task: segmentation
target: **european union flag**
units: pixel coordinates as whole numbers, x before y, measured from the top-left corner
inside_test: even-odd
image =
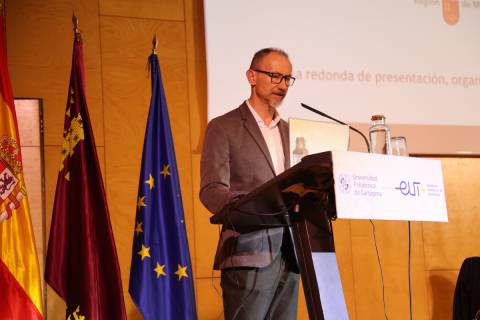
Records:
[[[167,107],[160,71],[158,57],[153,53],[149,58],[151,74],[152,94],[143,150],[142,163],[138,192],[135,228],[133,243],[129,290],[131,296],[145,319],[197,319],[196,313],[192,270],[186,233],[184,216],[176,160]]]

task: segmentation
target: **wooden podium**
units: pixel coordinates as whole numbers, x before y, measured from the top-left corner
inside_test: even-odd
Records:
[[[294,247],[294,253],[297,260],[302,280],[310,319],[325,319],[321,296],[322,289],[318,282],[318,274],[323,273],[326,278],[333,279],[336,283],[334,291],[338,297],[340,287],[340,311],[337,300],[334,312],[339,312],[345,317],[330,316],[326,318],[339,319],[348,318],[336,262],[332,266],[331,259],[331,254],[335,252],[333,236],[330,220],[336,219],[334,185],[332,170],[332,152],[326,152],[305,157],[302,161],[243,197],[232,205],[226,208],[209,219],[214,224],[223,224],[224,227],[247,231],[256,229],[282,226],[288,228]],[[314,253],[330,253],[330,259],[320,259],[319,263],[315,263]],[[333,270],[322,270],[322,266],[337,269]],[[321,261],[331,261],[326,264]]]

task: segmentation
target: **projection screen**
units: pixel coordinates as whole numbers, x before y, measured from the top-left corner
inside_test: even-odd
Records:
[[[480,144],[476,140],[480,133],[480,44],[478,33],[480,29],[480,0],[451,1],[419,0],[372,1],[360,0],[334,1],[304,0],[295,1],[271,0],[254,1],[250,0],[236,1],[204,0],[208,90],[208,118],[211,119],[236,107],[250,95],[250,89],[245,74],[254,53],[263,47],[279,47],[288,53],[293,65],[293,74],[297,79],[279,110],[283,118],[322,119],[299,106],[301,101],[348,123],[358,124],[366,131],[371,114],[384,114],[397,134],[406,135],[417,152],[440,154],[464,153],[469,154],[480,154]]]

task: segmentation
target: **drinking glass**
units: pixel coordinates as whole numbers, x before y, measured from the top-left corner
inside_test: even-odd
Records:
[[[405,137],[401,136],[397,136],[395,137],[391,137],[390,142],[392,153],[392,155],[403,156],[409,156],[407,148],[406,139]]]

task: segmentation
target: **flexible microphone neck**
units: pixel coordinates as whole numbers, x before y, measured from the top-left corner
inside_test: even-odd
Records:
[[[366,137],[362,132],[348,124],[330,116],[318,110],[303,103],[300,103],[302,107],[311,111],[323,117],[327,118],[336,122],[340,124],[348,126],[351,130],[361,135],[365,142],[369,153],[371,152],[370,147],[370,145],[367,138]]]

